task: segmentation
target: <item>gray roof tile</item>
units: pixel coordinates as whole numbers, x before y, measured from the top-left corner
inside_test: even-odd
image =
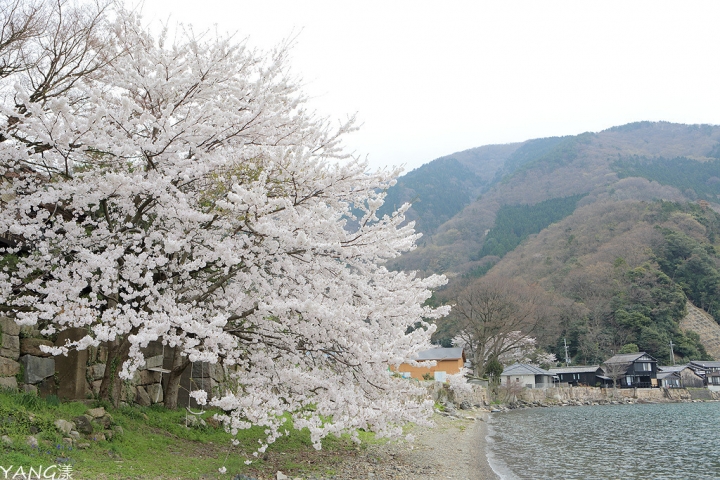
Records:
[[[554,374],[577,373],[594,373],[600,368],[597,364],[592,366],[585,366],[563,367],[551,368],[547,370]]]
[[[655,361],[655,359],[645,352],[637,352],[635,353],[614,355],[614,356],[604,362],[606,364],[610,364],[617,363],[621,364],[626,363],[633,363],[641,357],[647,355],[651,360]]]
[[[541,368],[537,366],[529,364],[524,364],[516,363],[509,366],[504,369],[501,375],[545,375],[552,376],[552,373]]]
[[[419,361],[428,360],[438,360],[459,359],[463,358],[463,349],[459,347],[455,347],[453,348],[435,348],[419,352],[417,360]]]

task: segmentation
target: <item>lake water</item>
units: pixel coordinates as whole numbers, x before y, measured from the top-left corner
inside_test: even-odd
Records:
[[[650,404],[538,408],[491,414],[488,422],[487,453],[493,470],[505,480],[528,479],[720,479],[720,402],[702,403]]]

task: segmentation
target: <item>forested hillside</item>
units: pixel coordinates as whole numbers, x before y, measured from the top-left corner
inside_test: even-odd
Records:
[[[581,364],[598,362],[627,345],[634,344],[665,363],[671,362],[668,345],[671,339],[676,346],[674,351],[681,358],[708,358],[696,335],[683,333],[678,325],[686,313],[687,300],[720,318],[715,306],[720,297],[718,268],[720,263],[716,248],[708,239],[717,234],[718,214],[690,203],[623,201],[605,201],[583,207],[563,221],[550,227],[509,254],[490,271],[493,275],[539,283],[545,290],[570,303],[564,304],[565,314],[547,322],[544,329],[552,334],[546,340],[549,349],[559,354],[563,338],[567,339],[572,354]]]
[[[454,158],[450,157],[439,161],[433,162],[419,170],[413,171],[404,176],[401,184],[402,188],[391,188],[388,192],[385,203],[380,214],[388,214],[395,210],[408,201],[413,203],[413,217],[418,231],[427,232],[434,232],[438,226],[451,218],[464,207],[470,203],[475,195],[486,182]],[[431,182],[425,181],[431,178]]]
[[[619,178],[641,177],[674,187],[681,191],[690,199],[704,199],[716,203],[720,198],[720,159],[702,161],[681,157],[671,159],[662,157],[653,158],[633,156],[620,159],[613,163],[613,170],[617,173]],[[717,148],[710,154],[718,155]]]
[[[385,203],[378,213],[382,215],[390,213],[408,201],[414,205],[407,215],[408,221],[414,221],[416,230],[427,235],[435,232],[438,226],[451,218],[469,204],[495,180],[520,144],[492,145],[468,150],[437,159],[400,177],[396,185],[388,190]]]
[[[551,224],[564,218],[569,215],[575,210],[577,203],[584,195],[577,195],[569,197],[548,200],[532,205],[502,206],[497,213],[494,227],[488,233],[482,248],[478,254],[478,258],[492,255],[502,257],[508,252],[511,251],[530,235],[538,233]]]
[[[542,288],[545,306],[540,327],[532,331],[545,351],[561,355],[564,338],[576,363],[595,363],[620,350],[631,351],[636,348],[650,352],[662,363],[671,362],[669,344],[672,340],[677,359],[710,358],[697,334],[679,329],[689,302],[720,320],[720,216],[720,126],[641,122],[594,133],[528,141],[514,146],[501,165],[492,164],[493,178],[476,183],[477,195],[447,221],[443,221],[460,203],[456,192],[432,191],[432,202],[415,212],[422,224],[428,226],[442,198],[454,206],[440,212],[432,229],[416,251],[407,253],[392,263],[391,268],[446,273],[451,279],[450,286],[435,295],[434,302],[455,303],[464,290],[478,282],[524,281],[526,285]],[[434,340],[447,345],[460,327],[456,313],[441,322]],[[423,184],[433,169],[413,171],[412,182]],[[422,201],[422,191],[417,188],[418,200]],[[467,171],[479,171],[468,164]]]

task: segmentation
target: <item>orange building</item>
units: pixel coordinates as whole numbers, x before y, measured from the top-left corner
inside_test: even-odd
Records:
[[[465,362],[465,355],[462,348],[435,348],[419,352],[417,361],[427,361],[434,360],[437,365],[430,367],[417,367],[404,363],[400,365],[397,371],[401,373],[409,373],[411,377],[420,380],[424,380],[423,375],[429,374],[434,378],[436,372],[445,372],[445,374],[450,375],[459,373]]]

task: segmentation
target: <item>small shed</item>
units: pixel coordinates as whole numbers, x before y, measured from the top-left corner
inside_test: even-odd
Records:
[[[435,378],[442,379],[446,375],[450,375],[459,373],[463,367],[466,359],[463,349],[458,346],[453,348],[434,348],[419,352],[417,361],[435,361],[437,365],[429,367],[423,367],[415,366],[405,363],[401,364],[396,370],[405,376],[409,376],[416,379],[423,380],[426,375],[430,374]]]
[[[505,368],[501,375],[501,383],[507,385],[511,383],[517,384],[527,388],[545,388],[553,386],[553,375],[552,373],[537,366],[529,364],[524,364],[516,363]]]
[[[660,380],[662,374],[673,372],[678,374],[679,380],[679,387],[684,388],[700,388],[704,387],[704,379],[700,376],[692,369],[690,367],[688,363],[683,365],[663,366],[658,366],[658,380]],[[666,378],[664,374],[662,378]],[[661,386],[664,386],[661,381]]]
[[[602,384],[603,382],[601,378],[603,372],[599,365],[592,365],[590,366],[580,366],[552,368],[548,369],[557,379],[557,383],[566,383],[573,386],[595,386],[599,383]]]
[[[681,388],[681,378],[679,372],[675,371],[659,371],[657,374],[657,379],[660,386],[666,388]]]

